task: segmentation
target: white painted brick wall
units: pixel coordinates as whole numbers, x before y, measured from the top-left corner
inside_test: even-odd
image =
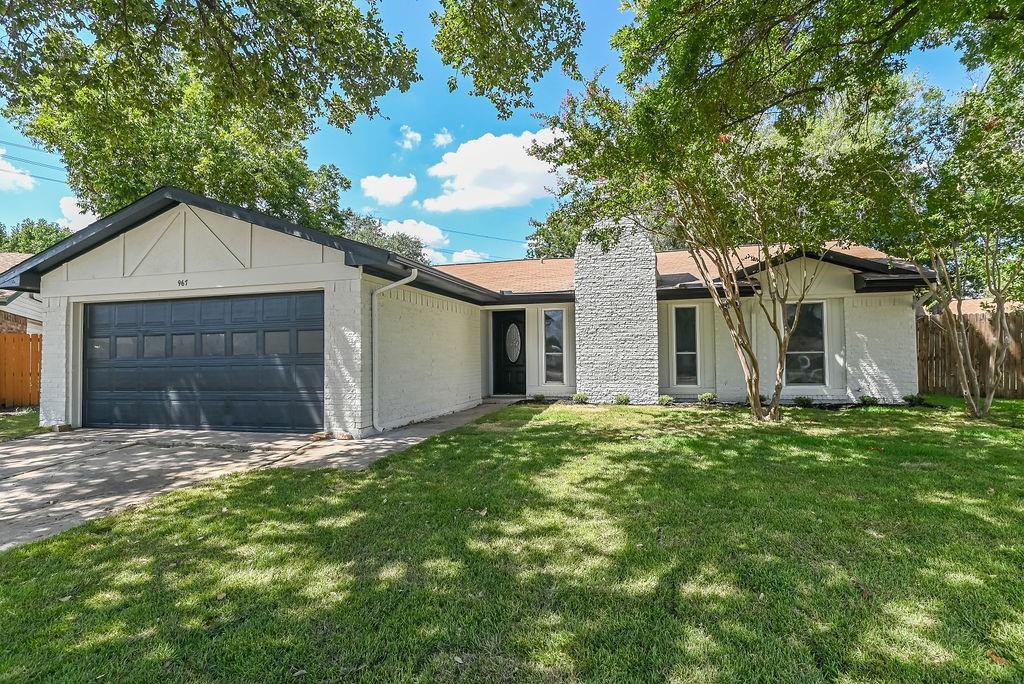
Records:
[[[40,424],[46,426],[70,424],[72,418],[67,414],[68,406],[68,335],[70,310],[66,298],[52,297],[45,300],[46,309],[43,321],[43,329],[40,392]]]
[[[575,277],[576,305],[575,317],[577,390],[586,394],[592,403],[610,403],[617,394],[627,394],[633,404],[651,404],[656,402],[659,388],[658,317],[656,294],[656,257],[651,242],[644,234],[627,230],[609,251],[603,252],[600,246],[584,242],[577,247]]]
[[[362,346],[363,333],[360,300],[361,281],[356,279],[326,283],[324,292],[325,366],[325,425],[327,430],[335,433],[346,432],[358,437],[363,435],[361,410]]]
[[[379,409],[381,423],[387,429],[472,407],[482,402],[481,309],[477,306],[405,286],[385,292],[381,298],[380,345]],[[364,369],[369,369],[373,363],[370,351],[370,293],[386,283],[374,278],[363,278]],[[372,377],[368,370],[363,375],[363,427],[370,428],[372,421]]]
[[[863,295],[848,297],[845,301],[845,328],[846,334],[848,383],[851,399],[870,394],[885,401],[899,402],[903,396],[918,393],[918,379],[915,308],[912,295],[900,293],[893,295]]]

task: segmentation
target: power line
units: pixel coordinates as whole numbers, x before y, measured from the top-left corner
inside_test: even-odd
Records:
[[[478,234],[450,229],[441,229],[445,232],[462,235],[507,242],[520,245],[524,244],[525,240],[518,240],[482,234]]]
[[[59,179],[36,175],[25,171],[19,170],[0,169],[0,172],[28,176],[35,179],[44,180],[60,183],[70,187],[66,180]]]
[[[466,250],[459,250],[436,248],[426,246],[427,250],[439,252],[453,255],[460,252],[464,252]],[[481,260],[486,261],[501,261],[512,260],[515,258],[507,257],[498,257],[489,255],[487,256],[479,255]]]
[[[0,155],[2,157],[24,163],[36,165],[41,167],[64,172],[65,171],[64,167],[50,164],[12,155],[5,152]]]
[[[0,145],[4,145],[21,148],[21,149],[49,154],[51,153],[36,147],[15,142],[10,141],[0,140]]]

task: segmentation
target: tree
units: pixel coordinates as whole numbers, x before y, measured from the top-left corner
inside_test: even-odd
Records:
[[[935,275],[927,287],[944,334],[955,351],[956,374],[970,415],[987,417],[1003,373],[1011,340],[1006,311],[1024,295],[1024,80],[1018,63],[996,64],[983,87],[966,92],[951,104],[940,91],[908,88],[905,97],[880,116],[871,129],[879,149],[860,174],[871,201],[867,238],[883,244],[888,252],[915,263],[921,275]],[[989,315],[994,335],[984,366],[972,350],[970,325],[963,315],[963,300],[981,293],[991,300]]]
[[[257,3],[228,0],[128,0],[116,4],[94,0],[9,0],[0,14],[0,95],[14,111],[30,112],[42,103],[32,85],[44,80],[64,87],[60,107],[75,108],[75,93],[83,90],[108,91],[131,97],[132,108],[161,108],[174,104],[176,93],[165,78],[183,59],[207,83],[217,110],[266,110],[264,115],[286,129],[322,115],[333,125],[347,129],[357,116],[378,114],[377,100],[392,89],[406,90],[419,77],[416,71],[417,52],[405,44],[402,34],[390,35],[380,19],[377,0],[267,0]],[[530,85],[560,59],[571,73],[583,27],[571,0],[446,0],[432,18],[438,29],[436,44],[443,60],[474,80],[474,91],[487,95],[506,116],[511,106],[530,104]]]
[[[425,246],[420,239],[404,233],[389,233],[385,232],[382,221],[376,217],[353,214],[348,220],[343,234],[348,237],[369,244],[428,263],[429,259],[425,253]]]
[[[26,135],[62,157],[82,206],[103,213],[114,211],[161,185],[174,185],[222,200],[265,211],[327,232],[340,232],[359,218],[339,207],[339,192],[350,185],[333,164],[310,170],[302,143],[314,131],[315,118],[325,114],[329,123],[347,129],[357,116],[378,114],[377,99],[392,89],[406,90],[416,79],[416,51],[385,31],[374,2],[291,0],[268,0],[257,5],[231,2],[132,0],[114,5],[90,0],[68,2],[12,0],[0,14],[0,109]],[[516,106],[530,105],[531,84],[560,60],[566,73],[575,74],[574,55],[584,28],[571,0],[445,0],[442,11],[430,15],[438,30],[436,45],[443,59],[473,80],[473,92],[489,97],[504,117]],[[422,258],[422,244],[406,236],[389,236],[364,224],[360,229],[364,239]]]
[[[9,229],[0,222],[0,251],[35,254],[48,248],[71,234],[71,230],[54,222],[43,219],[24,219]]]
[[[689,112],[694,125],[717,132],[768,113],[813,107],[826,102],[837,92],[871,92],[876,85],[905,68],[904,57],[913,49],[953,43],[962,51],[964,63],[971,68],[1020,54],[1024,47],[1024,8],[1019,2],[935,0],[779,0],[768,3],[758,0],[707,3],[694,0],[651,0],[634,4],[635,20],[617,33],[612,42],[622,53],[623,70],[619,80],[632,92],[646,87],[660,91],[659,98]]]
[[[161,185],[175,186],[225,202],[245,206],[328,233],[349,234],[352,225],[359,225],[360,238],[422,259],[422,244],[408,237],[396,238],[366,229],[360,218],[340,206],[341,193],[350,183],[333,164],[310,169],[307,152],[302,143],[311,127],[304,125],[285,130],[264,120],[264,110],[222,110],[216,103],[214,95],[194,70],[179,64],[160,89],[177,93],[173,104],[161,109],[132,106],[116,92],[84,89],[76,94],[76,107],[68,109],[59,104],[61,85],[43,82],[35,86],[40,104],[30,117],[18,119],[19,124],[31,137],[60,152],[68,171],[68,182],[83,207],[102,215],[118,210]]]
[[[744,374],[753,418],[779,420],[786,354],[800,319],[801,306],[820,272],[821,260],[801,258],[826,253],[835,241],[848,240],[848,228],[856,219],[858,201],[852,190],[850,158],[859,152],[848,131],[855,130],[859,112],[840,99],[818,116],[782,121],[767,119],[712,138],[695,138],[686,121],[671,117],[672,103],[646,97],[630,102],[614,98],[608,90],[591,81],[584,98],[567,97],[561,112],[546,123],[564,133],[552,142],[534,147],[534,154],[560,168],[559,202],[546,223],[556,236],[580,235],[603,244],[616,240],[622,230],[642,229],[690,248],[707,291],[721,313]],[[754,345],[753,326],[761,321],[775,340],[778,352],[771,399],[764,406],[759,395],[763,373]]]
[[[472,94],[485,96],[495,104],[502,119],[509,117],[515,107],[532,107],[532,90],[530,83],[537,80],[560,61],[565,74],[578,78],[576,55],[584,28],[573,0],[441,0],[443,11],[431,13],[431,20],[438,28],[433,44],[445,63],[473,81]],[[458,85],[454,75],[448,82],[453,91]]]

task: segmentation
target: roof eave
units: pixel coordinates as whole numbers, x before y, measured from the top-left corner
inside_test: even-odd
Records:
[[[854,273],[855,292],[862,293],[907,292],[927,287],[929,282],[934,282],[936,277],[930,276],[926,279],[917,274],[882,274]]]
[[[763,260],[747,268],[741,269],[734,274],[737,277],[749,277],[759,273],[767,268],[769,264],[776,266],[801,258],[815,259],[826,263],[830,263],[857,271],[884,274],[918,274],[915,269],[898,266],[893,263],[883,264],[873,260],[854,256],[841,251],[829,250],[820,253],[811,251],[803,252],[795,250],[784,255],[780,255],[768,260]]]

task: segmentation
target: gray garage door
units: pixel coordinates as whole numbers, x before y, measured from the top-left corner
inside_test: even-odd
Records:
[[[315,431],[323,428],[324,355],[323,350],[323,295],[319,292],[94,304],[85,307],[85,360],[83,424],[96,427],[174,427],[276,431]]]

